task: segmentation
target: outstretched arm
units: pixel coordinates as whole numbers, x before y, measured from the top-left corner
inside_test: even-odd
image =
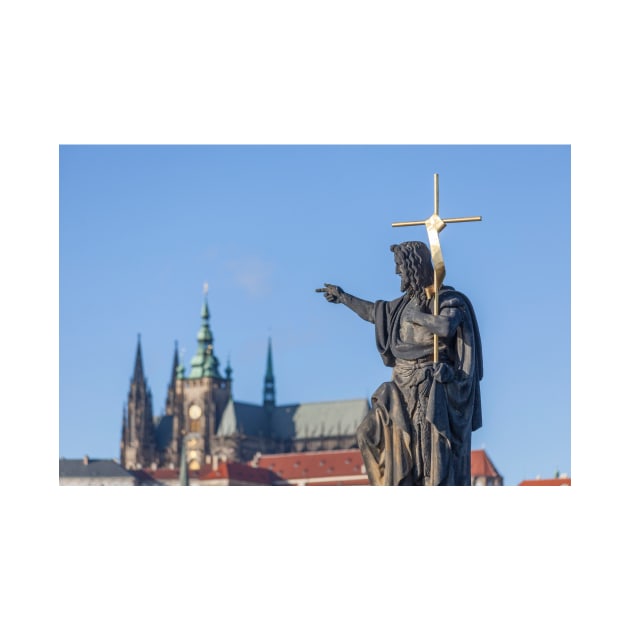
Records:
[[[339,303],[343,304],[352,310],[358,315],[365,320],[374,323],[374,303],[358,298],[347,293],[337,286],[325,283],[323,288],[319,288],[314,291],[319,292],[323,292],[326,299],[332,303]]]

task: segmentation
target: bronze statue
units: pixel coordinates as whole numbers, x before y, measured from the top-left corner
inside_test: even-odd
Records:
[[[475,313],[469,300],[461,293],[437,283],[429,248],[423,242],[413,241],[391,246],[396,272],[400,276],[402,296],[394,300],[370,302],[350,295],[337,286],[328,284],[319,289],[330,303],[343,303],[361,317],[375,325],[376,345],[385,365],[393,367],[392,381],[381,384],[372,396],[370,410],[358,428],[357,438],[371,485],[471,485],[470,464],[471,432],[481,427],[480,382],[483,370],[481,344]]]

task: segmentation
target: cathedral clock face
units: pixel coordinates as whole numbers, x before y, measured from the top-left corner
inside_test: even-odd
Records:
[[[202,410],[200,406],[196,404],[192,404],[189,408],[188,412],[191,419],[196,420],[200,418],[202,414]]]

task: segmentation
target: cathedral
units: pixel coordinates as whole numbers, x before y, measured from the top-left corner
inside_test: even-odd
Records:
[[[248,462],[263,454],[294,453],[356,448],[356,429],[369,409],[367,400],[361,399],[287,405],[276,405],[271,340],[268,345],[261,406],[235,401],[232,396],[232,372],[229,362],[222,374],[213,349],[213,337],[210,327],[210,314],[206,291],[201,311],[201,323],[197,335],[197,351],[191,360],[189,370],[182,364],[176,346],[169,385],[167,389],[164,415],[153,416],[152,396],[144,370],[140,338],[137,343],[135,362],[126,404],[123,413],[120,458],[121,465],[128,470],[143,469],[180,468],[185,461],[189,470],[196,471],[213,461]]]

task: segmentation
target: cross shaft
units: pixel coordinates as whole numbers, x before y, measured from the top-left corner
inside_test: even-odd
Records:
[[[482,221],[482,216],[454,218],[441,218],[439,215],[439,177],[436,172],[434,175],[434,212],[427,220],[400,222],[392,223],[392,227],[405,227],[422,225],[426,226],[429,240],[434,271],[434,283],[433,287],[434,303],[433,315],[439,316],[439,291],[445,276],[445,267],[438,235],[448,223],[458,223],[476,221]],[[434,333],[434,362],[438,363],[438,335]]]

